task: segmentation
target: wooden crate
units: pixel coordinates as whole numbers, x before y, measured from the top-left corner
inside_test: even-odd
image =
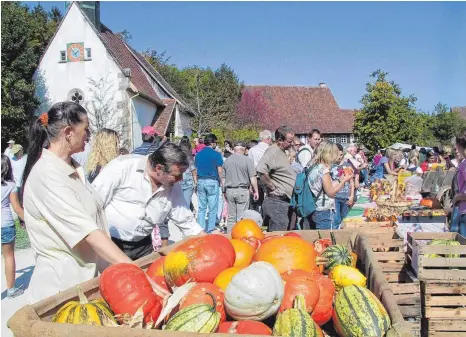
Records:
[[[448,319],[425,319],[422,323],[422,337],[466,337],[466,320]]]
[[[422,283],[422,289],[423,303],[424,307],[423,312],[425,318],[446,319],[462,319],[465,324],[465,332],[466,330],[466,282],[431,281],[427,281]]]
[[[408,240],[406,256],[406,262],[411,267],[418,279],[422,281],[433,280],[459,281],[466,280],[466,238],[456,233],[430,233],[415,232],[413,233],[408,233]],[[461,245],[457,246],[442,245],[428,246],[427,243],[434,239],[447,239],[460,241]],[[443,255],[454,254],[458,254],[461,256],[457,258],[438,257],[433,259],[425,255],[428,254],[439,254]]]

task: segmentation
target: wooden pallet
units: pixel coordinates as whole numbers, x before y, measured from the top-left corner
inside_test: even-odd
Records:
[[[435,280],[458,281],[466,281],[466,238],[456,233],[441,233],[416,232],[412,233],[408,233],[408,240],[406,256],[406,263],[411,267],[418,279],[422,281]],[[438,245],[432,246],[426,245],[432,239],[451,239],[459,241],[461,244],[460,246]],[[429,254],[439,254],[443,255],[454,254],[458,254],[461,256],[457,258],[438,257],[432,258],[425,255]]]
[[[422,323],[422,337],[466,337],[466,320],[444,319],[425,319]]]

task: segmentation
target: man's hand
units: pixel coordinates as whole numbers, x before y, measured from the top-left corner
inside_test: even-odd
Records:
[[[258,192],[254,192],[253,195],[253,200],[255,201],[259,200],[259,193]]]
[[[351,197],[347,200],[346,205],[347,205],[351,207],[352,205],[353,207],[354,202],[354,198]]]

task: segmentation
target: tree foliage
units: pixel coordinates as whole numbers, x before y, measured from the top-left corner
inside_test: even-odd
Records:
[[[403,96],[401,89],[397,84],[392,81],[388,81],[387,77],[388,73],[378,70],[371,75],[375,80],[366,84],[366,89],[367,93],[362,97],[361,101],[363,108],[356,113],[354,127],[354,133],[360,142],[364,143],[368,148],[372,150],[389,146],[396,142],[416,143],[419,139],[421,132],[419,125],[419,116],[414,106],[416,99],[413,95],[407,97]]]
[[[48,13],[39,5],[31,9],[18,2],[1,2],[1,9],[1,50],[1,66],[2,70],[1,85],[2,99],[1,103],[2,137],[2,146],[10,137],[21,143],[26,143],[26,131],[35,110],[41,104],[35,96],[35,85],[33,81],[33,76],[41,56],[50,40],[54,34],[59,23],[62,18],[60,11],[55,7]]]
[[[462,130],[466,129],[466,122],[460,115],[457,111],[452,111],[446,105],[439,102],[436,105],[432,114],[431,123],[431,127],[432,133],[436,140],[442,144],[449,144],[454,136],[458,135]]]

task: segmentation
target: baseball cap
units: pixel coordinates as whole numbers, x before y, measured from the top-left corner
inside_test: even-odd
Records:
[[[6,143],[9,144],[15,144],[15,141],[14,140],[10,140]]]
[[[156,134],[157,133],[154,127],[150,126],[146,126],[142,129],[142,133],[148,135],[152,136]]]
[[[13,155],[23,150],[23,147],[21,145],[17,144],[16,144],[12,147],[11,152]]]

